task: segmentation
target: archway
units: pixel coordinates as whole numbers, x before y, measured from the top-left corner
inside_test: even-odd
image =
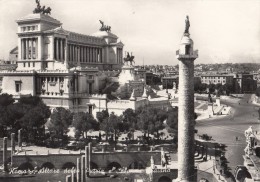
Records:
[[[158,182],[171,182],[172,181],[169,177],[165,176],[163,176],[159,178]]]
[[[114,168],[117,169],[121,168],[121,165],[120,164],[116,162],[114,162],[110,163],[107,167],[107,170],[110,170]]]
[[[42,164],[41,168],[55,169],[55,167],[51,162],[47,162],[43,164]]]
[[[138,161],[139,162],[135,161],[129,165],[128,168],[131,169],[145,169],[145,165],[142,163],[144,162]]]
[[[32,164],[28,162],[24,163],[22,163],[18,168],[18,170],[33,170],[34,168]]]
[[[69,162],[65,163],[62,167],[62,169],[72,169],[73,167],[76,168],[76,165],[75,164],[71,162]]]
[[[91,170],[96,169],[98,169],[98,165],[96,163],[92,162],[90,162],[90,166]]]

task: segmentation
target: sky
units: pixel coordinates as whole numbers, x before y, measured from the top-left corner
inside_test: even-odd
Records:
[[[255,63],[260,63],[260,0],[41,0],[41,5],[52,7],[51,16],[63,23],[62,27],[66,30],[89,35],[95,33],[100,27],[99,20],[112,27],[111,32],[117,35],[124,44],[124,51],[132,52],[135,57],[136,64],[159,64],[176,65],[178,62],[175,55],[177,49],[184,31],[186,15],[189,15],[190,23],[190,35],[194,42],[194,48],[199,50],[199,57],[194,63],[246,63],[250,62]],[[9,51],[17,45],[17,25],[15,20],[31,13],[36,6],[35,0],[0,0],[0,59],[8,59]]]

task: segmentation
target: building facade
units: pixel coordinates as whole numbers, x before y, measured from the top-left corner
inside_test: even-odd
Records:
[[[103,86],[105,78],[118,74],[122,66],[123,58],[123,43],[109,30],[100,30],[92,35],[85,35],[72,32],[65,30],[61,27],[62,23],[48,15],[40,13],[35,13],[26,16],[17,20],[18,28],[17,66],[16,70],[6,71],[1,71],[0,76],[2,93],[7,93],[12,94],[14,98],[18,99],[21,97],[29,95],[41,97],[46,104],[51,107],[64,107],[76,111],[91,111],[93,106],[89,104],[92,97],[95,99],[106,97],[101,95],[97,95]]]
[[[233,85],[233,80],[234,76],[232,75],[201,75],[201,83],[210,84],[223,84],[221,85],[228,84]]]

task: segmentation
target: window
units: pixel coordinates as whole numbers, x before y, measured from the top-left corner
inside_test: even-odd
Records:
[[[15,88],[16,92],[20,92],[21,90],[21,81],[15,81]]]
[[[23,66],[24,67],[26,67],[26,63],[24,61]]]
[[[28,67],[30,67],[30,62],[28,62]]]
[[[35,62],[33,62],[33,67],[35,67]]]
[[[92,105],[89,105],[89,114],[93,115],[92,114],[92,109],[93,111]]]
[[[186,55],[190,54],[190,45],[185,45],[185,53]]]

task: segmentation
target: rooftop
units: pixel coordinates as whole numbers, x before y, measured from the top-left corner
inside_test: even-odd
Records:
[[[24,17],[18,19],[15,21],[19,24],[20,23],[31,21],[44,21],[60,25],[62,25],[62,23],[56,19],[55,19],[50,16],[45,14],[38,13],[36,14],[31,14],[27,15]]]

